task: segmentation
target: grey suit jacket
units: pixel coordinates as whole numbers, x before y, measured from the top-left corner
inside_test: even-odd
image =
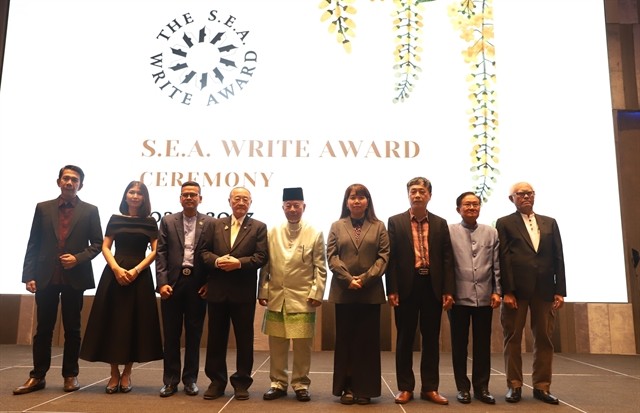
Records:
[[[566,296],[566,284],[562,242],[557,222],[551,217],[535,214],[536,220],[540,233],[540,241],[537,253],[535,250],[525,224],[520,213],[516,212],[498,219],[496,223],[500,242],[500,262],[502,290],[503,294],[512,293],[519,299],[530,299],[535,296],[549,302],[553,300],[555,294]]]
[[[268,261],[267,226],[262,222],[247,216],[244,220],[233,246],[230,245],[230,237],[231,217],[218,219],[206,224],[201,239],[201,255],[208,277],[208,291],[207,300],[213,302],[223,302],[244,303],[255,302],[257,295],[257,271]],[[225,271],[218,269],[215,265],[216,259],[228,254],[241,261],[241,268],[233,271]]]
[[[332,224],[329,233],[327,247],[327,257],[329,268],[333,274],[328,298],[330,302],[339,303],[355,303],[378,304],[386,302],[382,277],[386,270],[389,258],[389,239],[383,221],[371,222],[365,219],[358,242],[356,240],[353,226],[350,217],[340,219]],[[354,276],[362,276],[364,286],[358,290],[350,290],[348,287]]]
[[[411,226],[411,218],[408,210],[403,213],[390,217],[388,222],[388,226],[391,250],[389,266],[387,273],[387,294],[398,293],[402,304],[402,297],[408,296],[413,286],[415,276],[415,258]],[[437,300],[441,300],[443,294],[455,295],[455,281],[453,257],[453,253],[448,226],[446,220],[428,211],[429,229],[428,239],[430,270],[430,275],[433,291]]]
[[[157,290],[164,285],[175,285],[181,274],[182,265],[184,258],[185,238],[183,213],[180,212],[164,216],[160,222],[157,249],[157,254],[155,262],[156,268],[156,278]],[[194,255],[193,272],[189,277],[195,277],[200,280],[199,285],[204,285],[206,281],[205,273],[202,269],[200,252],[198,248],[200,244],[200,240],[205,224],[215,219],[205,214],[197,213],[194,242],[195,248]]]
[[[59,262],[58,241],[59,212],[58,203],[58,198],[42,202],[37,204],[34,215],[23,266],[22,280],[23,284],[35,279],[37,289],[43,289],[48,285]],[[65,252],[74,255],[77,261],[77,265],[70,269],[62,271],[64,280],[75,289],[80,290],[95,288],[95,284],[91,260],[101,252],[103,237],[98,208],[79,199],[74,211],[65,245]]]

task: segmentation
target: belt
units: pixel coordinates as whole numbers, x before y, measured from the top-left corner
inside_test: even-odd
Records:
[[[181,274],[184,276],[188,276],[192,274],[193,268],[191,267],[183,267],[181,271]]]
[[[427,267],[422,267],[418,268],[415,268],[415,274],[419,276],[426,276],[430,275],[430,269]]]

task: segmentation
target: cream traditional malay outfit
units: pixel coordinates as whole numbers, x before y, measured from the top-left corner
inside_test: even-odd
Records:
[[[268,235],[269,259],[267,264],[260,270],[258,299],[268,300],[262,331],[269,336],[270,358],[270,373],[271,387],[286,391],[288,386],[288,353],[291,340],[293,343],[293,366],[291,378],[291,387],[296,391],[308,388],[310,384],[309,373],[313,338],[315,327],[315,308],[308,303],[308,298],[322,302],[326,280],[326,254],[323,233],[302,220],[294,224],[286,222],[279,226],[270,228]],[[289,199],[301,200],[302,194],[300,187],[299,197]]]

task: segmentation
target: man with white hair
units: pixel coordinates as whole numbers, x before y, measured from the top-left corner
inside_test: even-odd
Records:
[[[291,341],[293,344],[293,364],[291,384],[298,401],[305,402],[310,400],[309,388],[310,382],[309,374],[313,339],[315,328],[315,310],[322,304],[326,280],[326,254],[323,233],[301,219],[306,206],[302,188],[284,188],[282,208],[287,221],[280,225],[271,228],[268,233],[269,259],[260,272],[258,299],[261,306],[267,306],[263,328],[263,332],[269,335],[271,386],[263,396],[263,400],[273,400],[287,395],[288,379],[288,353]]]
[[[532,377],[534,398],[550,404],[559,404],[558,398],[550,393],[552,370],[552,361],[554,349],[552,340],[556,311],[562,307],[566,293],[565,269],[562,242],[556,219],[533,213],[535,194],[533,187],[528,182],[519,182],[512,186],[509,198],[516,208],[516,212],[498,219],[496,223],[500,245],[500,262],[503,302],[501,310],[501,322],[503,326],[505,367],[508,389],[506,401],[514,404],[521,400],[521,391],[523,380],[521,350],[522,335],[526,320],[528,310],[530,310],[531,328],[533,335],[533,368]]]

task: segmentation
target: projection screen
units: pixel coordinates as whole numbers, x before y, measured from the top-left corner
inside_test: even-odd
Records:
[[[21,280],[22,264],[35,204],[58,196],[57,170],[66,163],[82,166],[87,176],[79,198],[99,206],[103,228],[117,210],[124,188],[130,180],[142,180],[149,186],[155,218],[179,210],[180,183],[193,179],[202,185],[204,198],[200,210],[217,217],[230,213],[227,198],[233,186],[246,186],[253,194],[252,216],[272,226],[284,221],[280,200],[283,187],[303,186],[307,208],[304,218],[327,232],[339,215],[345,187],[358,181],[370,189],[379,218],[384,219],[409,207],[405,184],[412,176],[427,176],[434,184],[429,210],[453,223],[459,220],[454,201],[461,192],[474,190],[484,198],[480,221],[489,224],[515,210],[507,196],[513,182],[530,181],[537,192],[535,211],[556,218],[562,232],[567,270],[568,302],[627,302],[606,48],[603,4],[600,0],[484,1],[257,0],[227,1],[20,0],[11,2],[0,101],[1,170],[12,186],[1,202],[4,234],[0,241],[4,265],[0,293],[26,293]],[[97,280],[106,262],[100,255],[93,261]],[[579,16],[581,30],[571,25]],[[605,276],[608,288],[601,288]]]

